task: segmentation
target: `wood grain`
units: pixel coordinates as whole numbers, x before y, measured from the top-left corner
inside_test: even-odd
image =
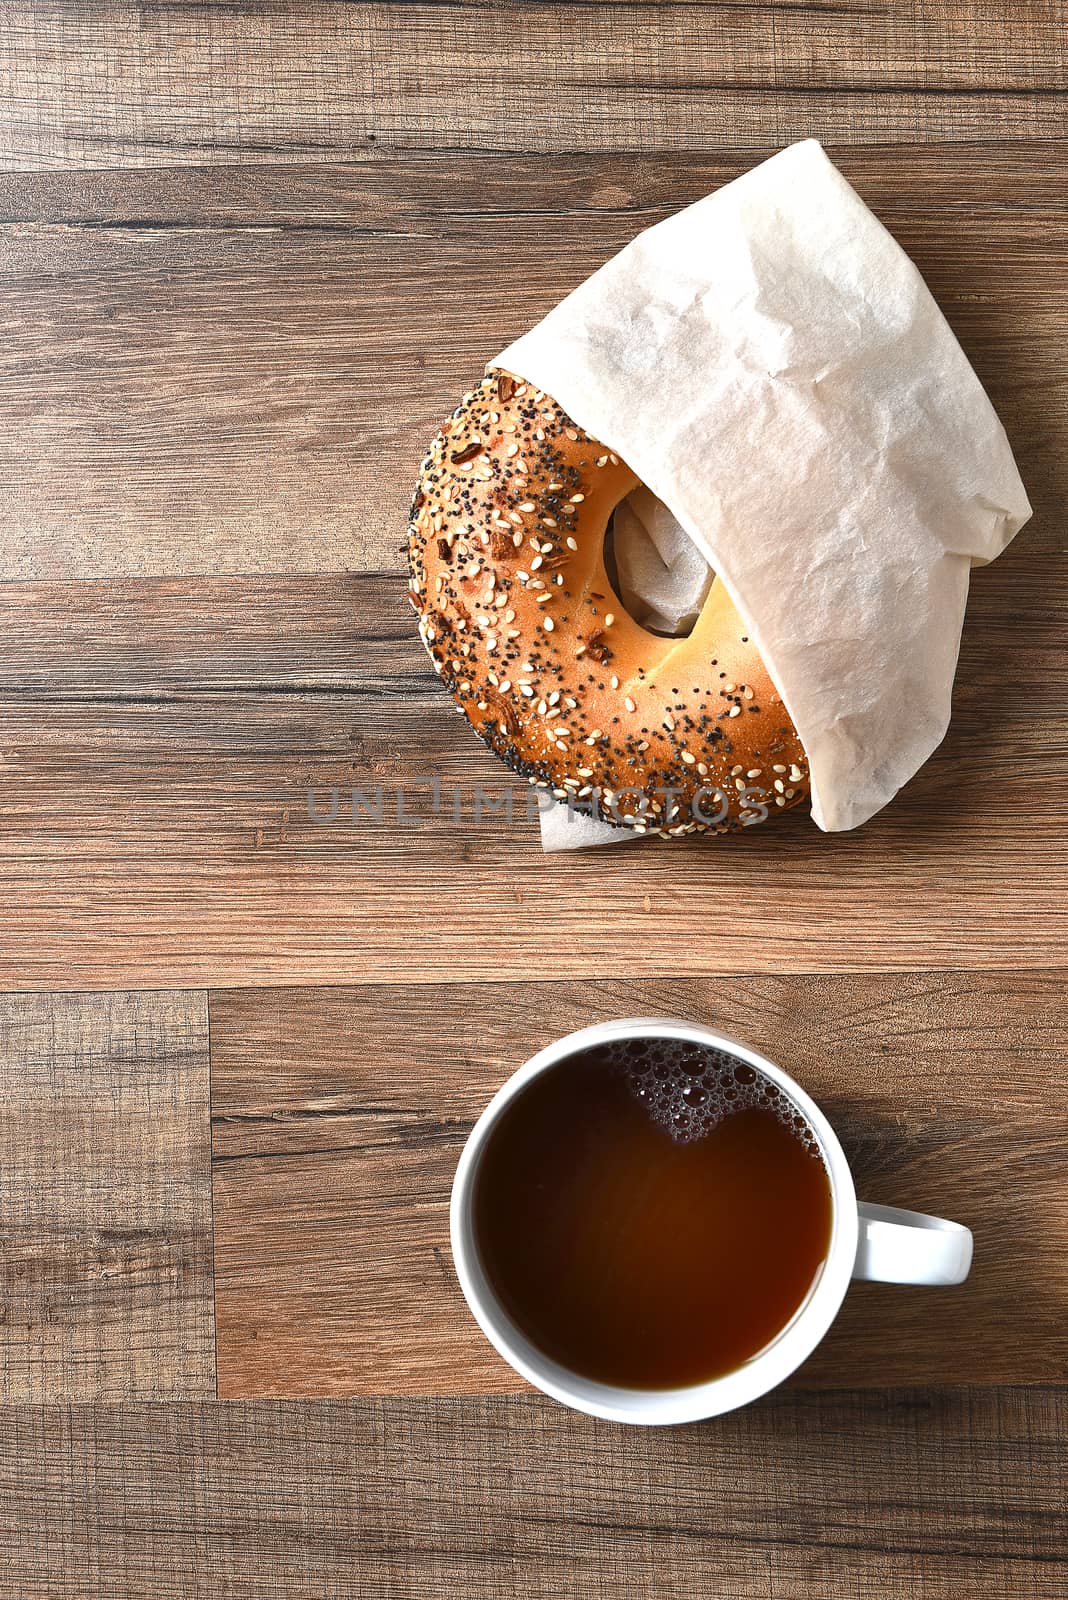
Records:
[[[45,0],[7,5],[0,49],[0,79],[9,105],[0,125],[0,160],[10,168],[125,167],[154,164],[343,158],[369,149],[422,148],[565,150],[763,146],[813,134],[839,143],[1056,136],[1064,133],[1066,50],[1062,7],[1054,0],[956,5],[934,0],[899,8],[852,0],[839,4],[762,4],[386,5],[305,0],[297,4],[108,3],[104,0]]]
[[[575,1416],[540,1400],[426,1401],[369,1400],[350,1404],[242,1404],[4,1409],[0,1420],[0,1585],[24,1600],[210,1600],[259,1600],[263,1596],[368,1600],[459,1595],[497,1600],[546,1600],[595,1594],[602,1600],[809,1600],[814,1595],[875,1600],[1062,1600],[1065,1590],[1068,1401],[1064,1389],[791,1394],[707,1425],[662,1431],[624,1428]]]
[[[995,1388],[1068,1376],[1065,1222],[1065,522],[1068,495],[1066,34],[1061,0],[969,0],[516,4],[14,0],[0,8],[0,659],[0,989],[161,988],[161,993],[0,997],[0,1399],[0,1452],[0,1597],[23,1600],[467,1597],[756,1600],[1063,1600],[1068,1388]],[[749,838],[545,863],[516,785],[453,717],[418,647],[396,573],[407,491],[428,437],[485,360],[638,231],[796,138],[816,134],[920,266],[1006,422],[1037,516],[1007,557],[975,579],[950,739],[894,807],[855,837],[824,839],[801,817]],[[205,997],[174,985],[298,985],[212,996],[221,1389],[227,1395],[513,1387],[464,1310],[446,1251],[444,1202],[461,1139],[492,1088],[535,1045],[591,1017],[654,1009],[715,1019],[785,1061],[832,1112],[867,1195],[957,1214],[977,1231],[976,1271],[965,1291],[859,1287],[796,1388],[708,1426],[650,1433],[589,1422],[526,1396],[135,1404],[211,1393],[214,1381]],[[307,795],[388,790],[385,822],[312,820]],[[472,814],[476,784],[516,802],[515,818]],[[430,808],[430,774],[463,801],[457,821]],[[886,1382],[964,1378],[972,1388],[885,1390]]]
[[[932,1290],[856,1284],[832,1333],[798,1376],[802,1384],[832,1386],[919,1382],[1032,1382],[1068,1378],[1068,1061],[1061,977],[1030,973],[887,977],[672,979],[378,987],[316,991],[217,992],[211,998],[218,1383],[220,1395],[510,1391],[523,1385],[481,1336],[462,1301],[449,1257],[447,1207],[453,1169],[471,1124],[501,1082],[534,1051],[570,1029],[619,1015],[674,1015],[704,1020],[782,1062],[821,1103],[840,1133],[862,1197],[954,1217],[976,1234],[976,1265],[966,1288]]]
[[[402,981],[660,973],[669,954],[679,973],[1063,966],[1068,948],[1065,850],[1066,558],[1028,552],[1025,534],[997,564],[976,574],[958,679],[955,725],[940,751],[886,811],[853,835],[824,836],[801,814],[736,837],[668,843],[649,841],[547,862],[526,809],[530,792],[473,739],[430,670],[395,578],[247,579],[0,586],[0,771],[0,985],[29,989]],[[352,793],[382,790],[382,819],[352,808]],[[478,788],[513,817],[475,805]]]
[[[642,228],[736,176],[753,162],[751,154],[496,156],[489,163],[424,152],[335,166],[265,167],[0,177],[0,577],[41,577],[397,570],[410,489],[427,442],[483,364]],[[1062,550],[1068,485],[1068,381],[1060,355],[1067,333],[1068,141],[832,150],[843,169],[920,265],[1005,421],[1037,514],[1027,538]]]
[[[207,1017],[203,994],[160,993],[137,995],[0,996],[0,1397],[4,1402],[197,1396],[214,1393]]]

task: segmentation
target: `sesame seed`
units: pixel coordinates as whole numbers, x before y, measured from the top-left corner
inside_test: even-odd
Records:
[[[682,759],[685,764],[690,765],[696,765],[696,758],[690,751],[682,751]]]
[[[615,617],[613,613],[609,612],[604,616],[604,626],[607,627],[614,625]]]
[[[544,618],[543,625],[545,631],[549,632],[553,631],[555,625],[551,616],[547,616]]]
[[[521,512],[531,512],[535,510],[535,506],[533,502],[529,501],[525,501],[519,504],[518,509]]]
[[[773,772],[780,774],[786,773],[787,767],[781,764],[775,764],[772,768]]]
[[[741,714],[741,707],[737,705],[732,705],[728,714],[732,718]]]
[[[624,704],[627,710],[632,713],[636,711],[636,702],[629,696],[624,698]]]
[[[779,794],[783,794],[785,790],[785,786],[782,779],[775,779],[773,787]]]
[[[578,543],[573,537],[567,536],[565,541],[567,548],[573,551],[578,551]]]
[[[577,504],[584,502],[585,496],[581,493],[576,493],[570,497],[570,503]]]
[[[801,769],[795,764],[790,767],[789,775],[791,782],[796,783],[801,781],[803,776]]]

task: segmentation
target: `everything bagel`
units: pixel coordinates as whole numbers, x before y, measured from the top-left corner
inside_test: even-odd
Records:
[[[425,458],[411,509],[409,532],[410,595],[433,666],[484,741],[508,766],[562,800],[569,797],[615,825],[672,835],[737,829],[798,804],[808,795],[808,765],[793,724],[722,582],[715,578],[691,635],[667,639],[647,632],[625,612],[611,585],[605,561],[605,532],[613,511],[640,481],[621,460],[578,427],[551,398],[504,371],[490,371],[454,412]]]

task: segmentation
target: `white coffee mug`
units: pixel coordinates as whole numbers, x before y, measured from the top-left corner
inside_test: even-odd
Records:
[[[783,1381],[807,1358],[830,1329],[852,1278],[907,1284],[946,1285],[963,1283],[971,1265],[973,1242],[970,1230],[953,1222],[900,1209],[857,1202],[852,1175],[837,1136],[819,1108],[783,1069],[741,1044],[700,1025],[668,1019],[625,1019],[588,1027],[560,1039],[536,1054],[505,1083],[476,1122],[459,1160],[452,1191],[450,1217],[452,1251],[460,1285],[477,1323],[504,1359],[532,1385],[574,1409],[610,1420],[642,1424],[674,1424],[712,1417],[753,1401]],[[571,1055],[617,1041],[647,1037],[670,1038],[724,1051],[756,1068],[793,1103],[817,1137],[829,1177],[833,1216],[828,1254],[802,1305],[772,1341],[734,1371],[701,1384],[667,1390],[640,1390],[599,1383],[570,1371],[532,1343],[504,1310],[479,1259],[473,1224],[473,1195],[482,1152],[503,1111],[534,1078]]]

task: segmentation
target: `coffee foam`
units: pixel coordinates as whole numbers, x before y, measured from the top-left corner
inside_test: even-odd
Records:
[[[696,1142],[732,1114],[753,1108],[771,1112],[793,1134],[808,1153],[822,1160],[819,1144],[811,1126],[787,1095],[755,1068],[726,1051],[678,1039],[650,1037],[622,1041],[612,1047],[612,1057],[624,1071],[630,1089],[652,1118],[679,1143]]]

